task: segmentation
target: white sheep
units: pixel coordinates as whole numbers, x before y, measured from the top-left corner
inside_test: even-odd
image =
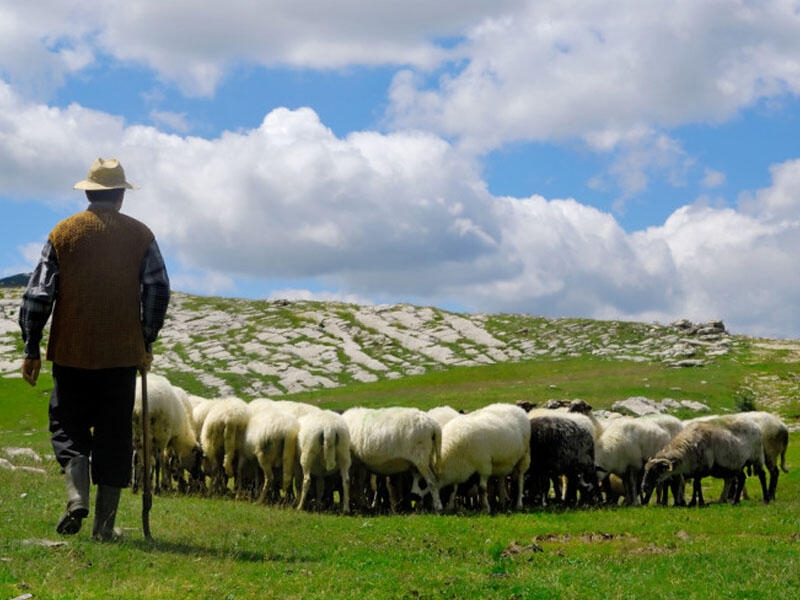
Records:
[[[415,483],[420,475],[424,479],[432,495],[434,508],[438,513],[442,509],[436,472],[441,455],[442,433],[439,423],[432,417],[417,408],[395,407],[376,409],[357,407],[344,411],[343,416],[349,431],[353,463],[373,474],[390,476],[414,470]],[[396,502],[392,501],[392,509],[396,511]]]
[[[214,400],[203,422],[201,434],[201,444],[204,454],[203,465],[205,473],[211,478],[214,491],[218,493],[224,493],[227,488],[228,479],[237,476],[234,469],[242,444],[250,413],[247,403],[237,397],[227,397]]]
[[[595,461],[600,479],[609,474],[614,474],[623,479],[625,491],[625,504],[637,506],[641,504],[640,483],[645,463],[670,442],[671,435],[655,421],[646,419],[623,418],[609,421],[595,444]]]
[[[428,415],[438,422],[440,426],[444,426],[447,422],[461,413],[450,406],[445,405],[432,408],[427,411]]]
[[[661,505],[668,505],[668,498],[669,490],[671,488],[675,504],[680,505],[685,504],[684,495],[684,491],[685,483],[683,478],[672,478],[669,489],[665,484],[657,487],[657,503]],[[675,416],[661,413],[651,413],[638,417],[656,423],[666,430],[670,437],[670,440],[680,432],[686,424]],[[650,498],[649,494],[643,496],[643,503],[647,504]]]
[[[683,428],[685,424],[682,420],[672,415],[660,413],[653,413],[644,415],[638,418],[645,420],[654,422],[663,428],[670,434],[671,438],[676,436]]]
[[[329,410],[311,410],[299,418],[300,427],[297,442],[297,455],[299,460],[295,462],[302,478],[301,493],[296,509],[304,509],[313,476],[317,478],[317,500],[321,497],[324,485],[324,478],[329,475],[338,473],[341,479],[341,508],[343,513],[350,513],[349,472],[351,462],[349,430],[341,415]]]
[[[245,472],[250,463],[257,463],[261,473],[262,485],[256,502],[265,503],[274,478],[273,473],[276,468],[281,472],[280,494],[287,499],[291,496],[290,489],[293,476],[297,447],[297,440],[300,424],[295,416],[280,408],[270,401],[257,400],[249,403],[250,415],[245,431],[238,463],[238,481],[243,482],[245,478]],[[241,483],[238,490],[242,489]]]
[[[784,473],[788,473],[786,466],[785,459],[789,438],[789,429],[780,418],[768,412],[756,411],[749,411],[733,415],[737,418],[749,420],[756,424],[761,431],[764,450],[764,461],[770,476],[768,491],[768,500],[775,500],[779,471],[778,459],[780,458],[780,468]]]
[[[516,509],[523,509],[524,476],[531,462],[530,449],[531,426],[526,413],[522,408],[509,404],[493,404],[470,413],[456,416],[442,427],[442,454],[439,471],[439,488],[464,483],[474,474],[478,474],[480,500],[483,511],[491,512],[488,496],[488,479],[493,476],[501,477],[500,488],[501,501],[507,501],[508,497],[504,479],[509,475],[515,477],[517,488]],[[455,490],[449,499],[448,510],[454,509]],[[414,489],[416,493],[422,494],[422,490]]]
[[[738,503],[745,478],[744,469],[750,465],[758,472],[765,498],[767,497],[766,482],[763,470],[763,448],[760,431],[756,425],[749,421],[725,422],[722,418],[712,420],[691,422],[645,465],[642,487],[647,494],[658,484],[676,476],[693,478],[693,497],[690,507],[696,503],[704,504],[701,482],[702,478],[709,475],[734,481],[730,497],[733,504]]]
[[[190,396],[190,403],[192,406],[192,418],[197,439],[201,440],[202,428],[205,420],[209,412],[215,403],[215,399],[202,398],[198,396]]]
[[[744,420],[754,423],[761,430],[764,453],[764,463],[770,474],[769,484],[765,501],[775,500],[777,484],[780,470],[787,472],[785,461],[785,454],[788,446],[789,434],[788,428],[779,417],[770,413],[758,411],[747,411],[731,415],[704,417],[703,420],[722,418],[726,420]],[[729,484],[725,484],[727,488],[723,490],[723,496],[727,496]],[[742,489],[743,493],[747,498],[746,489]]]
[[[298,418],[299,418],[311,412],[316,412],[322,410],[320,407],[307,403],[287,400],[277,400],[275,401],[269,401],[274,403],[274,405],[288,412]],[[260,401],[264,399],[257,399],[252,402]]]
[[[193,478],[198,477],[201,452],[192,424],[191,419],[177,391],[164,376],[149,374],[147,378],[148,388],[148,408],[152,458],[155,468],[153,472],[156,490],[170,488],[172,477],[179,477],[179,481],[183,481],[183,471],[187,470]],[[133,488],[136,490],[141,479],[142,423],[141,415],[142,407],[142,395],[141,378],[137,377],[133,416],[134,446],[136,459],[135,463]],[[173,466],[164,476],[165,465]]]

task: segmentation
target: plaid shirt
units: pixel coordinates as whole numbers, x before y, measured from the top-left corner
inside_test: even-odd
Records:
[[[49,239],[43,248],[40,260],[31,277],[24,293],[19,314],[19,323],[24,344],[24,358],[40,359],[40,345],[44,327],[50,316],[57,297],[59,270],[56,253]],[[142,261],[140,273],[142,329],[147,353],[152,351],[152,345],[163,325],[170,297],[170,290],[167,272],[157,243],[153,239]]]

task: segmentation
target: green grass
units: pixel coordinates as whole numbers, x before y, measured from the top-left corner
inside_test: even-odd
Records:
[[[52,457],[39,464],[47,473],[0,470],[0,598],[13,598],[29,592],[35,598],[504,598],[796,598],[800,579],[800,434],[792,433],[787,461],[791,473],[781,475],[777,501],[765,507],[753,479],[748,486],[753,497],[738,506],[712,505],[701,510],[658,507],[537,511],[489,516],[474,514],[449,515],[351,516],[307,513],[228,500],[174,496],[155,497],[151,517],[154,542],[144,540],[140,530],[141,497],[124,492],[117,522],[127,536],[122,542],[103,544],[89,540],[90,521],[76,537],[59,537],[53,529],[64,503],[63,482]],[[668,369],[658,365],[586,357],[435,371],[414,377],[293,396],[329,407],[399,405],[426,407],[445,403],[469,409],[489,402],[581,397],[601,409],[629,395],[706,401],[714,410],[734,410],[738,392],[753,374],[771,373],[791,386],[798,365],[725,359],[702,369]],[[17,379],[0,378],[0,448],[29,446],[44,456],[50,455],[47,427],[47,403],[53,380],[45,373],[36,389]],[[780,410],[788,421],[796,422],[796,397]],[[707,499],[719,495],[719,483],[708,479]],[[66,543],[51,547],[46,541]]]
[[[154,543],[143,541],[139,527],[140,497],[124,493],[118,521],[129,538],[121,543],[96,544],[83,532],[60,547],[42,547],[36,540],[58,540],[52,526],[62,507],[60,478],[52,472],[45,477],[16,472],[3,475],[0,554],[0,596],[11,598],[28,591],[38,598],[271,598],[595,598],[709,598],[794,598],[800,582],[800,521],[797,498],[800,482],[796,473],[783,477],[779,501],[767,507],[752,499],[739,506],[714,505],[702,510],[648,507],[496,515],[349,517],[303,513],[225,500],[157,496],[151,515]],[[789,464],[800,464],[800,455],[793,451]]]
[[[744,364],[733,360],[719,360],[702,368],[674,369],[659,363],[618,361],[588,356],[558,360],[541,360],[473,367],[457,367],[405,378],[297,394],[292,398],[319,404],[327,408],[340,409],[355,405],[373,407],[397,405],[414,406],[425,409],[446,403],[458,409],[472,409],[494,402],[530,401],[542,405],[549,399],[584,399],[596,409],[610,409],[615,402],[634,396],[644,396],[659,401],[667,398],[698,401],[708,405],[714,411],[734,411],[748,377],[768,369],[772,372],[796,372],[797,365]],[[779,412],[787,418],[797,418],[800,414],[800,405],[795,394],[793,400],[781,406]],[[758,394],[754,392],[756,407],[762,408]]]

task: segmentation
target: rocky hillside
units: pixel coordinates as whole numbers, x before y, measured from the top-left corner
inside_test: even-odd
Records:
[[[667,326],[640,323],[570,319],[549,319],[518,315],[457,314],[433,308],[401,304],[374,306],[304,301],[260,301],[199,297],[175,292],[157,350],[153,371],[196,380],[206,395],[214,396],[234,393],[243,397],[278,396],[290,393],[401,377],[456,365],[479,365],[544,357],[555,358],[590,354],[631,361],[660,361],[675,367],[696,367],[750,343],[750,339],[728,334],[720,321],[698,325],[683,321]],[[17,319],[21,287],[0,289],[0,374],[17,374],[21,347]]]

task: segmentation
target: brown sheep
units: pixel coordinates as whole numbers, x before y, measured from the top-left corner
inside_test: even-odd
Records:
[[[642,486],[645,493],[651,492],[656,485],[676,476],[694,479],[694,494],[691,506],[697,500],[701,506],[705,503],[702,496],[701,479],[707,476],[733,480],[731,503],[738,503],[745,479],[744,469],[750,465],[759,476],[765,500],[769,501],[763,464],[764,454],[760,431],[756,425],[747,422],[724,424],[718,421],[689,423],[670,443],[646,463]]]

